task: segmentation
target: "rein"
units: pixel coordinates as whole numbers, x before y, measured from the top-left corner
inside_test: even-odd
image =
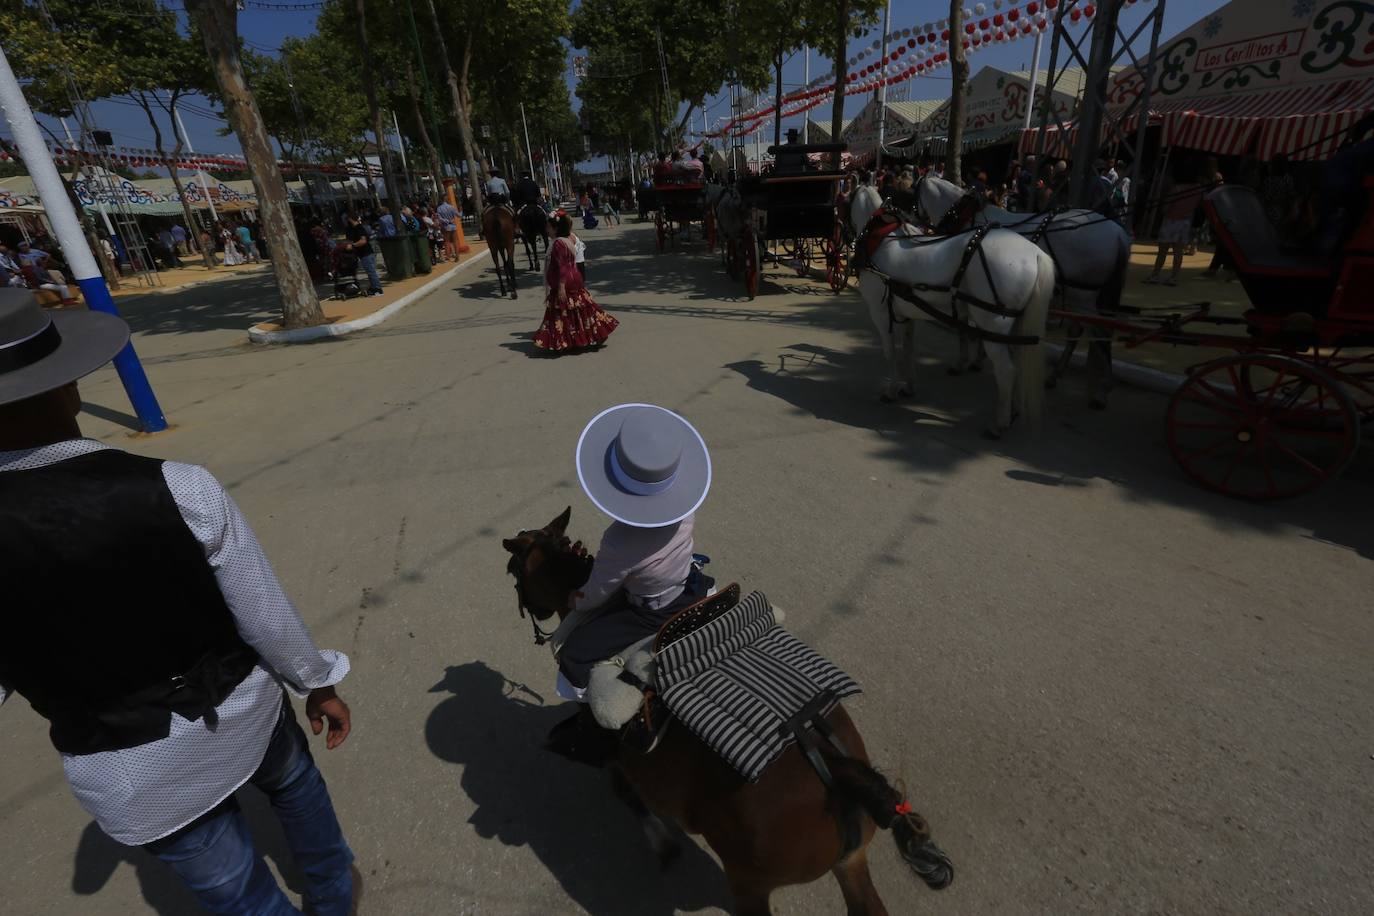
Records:
[[[517,605],[521,619],[525,619],[527,615],[532,627],[535,644],[541,646],[548,642],[549,638],[553,636],[556,631],[545,631],[541,626],[532,606],[528,600],[524,587],[524,574],[525,562],[529,554],[529,547],[523,553],[513,556],[508,568],[514,576],[515,580],[514,588],[517,596]]]

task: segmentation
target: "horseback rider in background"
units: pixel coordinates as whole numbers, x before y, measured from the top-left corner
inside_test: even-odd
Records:
[[[533,180],[530,170],[523,170],[511,194],[511,204],[518,214],[525,207],[529,205],[541,205],[543,195],[539,185]]]
[[[511,194],[510,189],[500,170],[493,167],[490,171],[490,177],[486,183],[485,190],[487,201],[492,205],[503,205],[510,209]]]

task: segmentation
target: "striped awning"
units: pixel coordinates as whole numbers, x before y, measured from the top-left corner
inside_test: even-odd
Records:
[[[1241,155],[1254,147],[1255,155],[1265,162],[1280,152],[1295,160],[1325,160],[1335,152],[1351,125],[1374,110],[1374,77],[1211,97],[1152,100],[1150,123],[1162,125],[1162,144],[1227,155]],[[1077,141],[1077,122],[1067,125],[1067,143],[1056,126],[1050,126],[1046,136],[1046,154],[1067,156]],[[1024,154],[1034,152],[1038,142],[1038,127],[1023,131],[1019,150]],[[1124,121],[1122,131],[1128,135],[1139,125],[1137,113]]]

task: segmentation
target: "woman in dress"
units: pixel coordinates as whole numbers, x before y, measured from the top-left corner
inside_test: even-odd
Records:
[[[546,292],[546,309],[543,321],[535,336],[535,346],[552,354],[601,346],[618,325],[618,320],[600,308],[587,291],[581,275],[575,265],[575,249],[570,237],[572,233],[572,220],[566,213],[560,213],[555,222],[556,239],[549,253],[545,278]]]
[[[219,231],[220,240],[223,251],[223,266],[236,266],[244,263],[244,259],[238,250],[234,234],[227,226],[221,225]]]

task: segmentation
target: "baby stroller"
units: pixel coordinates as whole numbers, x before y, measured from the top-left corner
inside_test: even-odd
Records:
[[[361,296],[362,292],[356,278],[356,274],[359,264],[359,258],[352,251],[339,247],[332,252],[334,289],[331,299],[342,300]]]
[[[584,228],[589,230],[597,227],[598,223],[597,218],[590,208],[583,210],[582,220]]]

